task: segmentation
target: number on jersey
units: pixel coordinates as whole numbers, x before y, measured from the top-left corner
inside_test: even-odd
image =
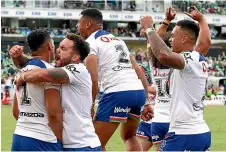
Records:
[[[21,105],[30,106],[31,104],[31,98],[28,97],[27,86],[26,82],[23,86],[23,88],[21,100]]]
[[[155,81],[156,85],[158,88],[158,97],[170,97],[169,90],[169,86],[168,79],[156,79]]]

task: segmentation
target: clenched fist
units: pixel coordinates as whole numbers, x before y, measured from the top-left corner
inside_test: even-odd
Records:
[[[154,23],[154,22],[151,16],[147,16],[143,17],[140,21],[140,23],[143,29],[145,30],[151,27],[153,27]]]
[[[23,53],[24,47],[22,46],[16,45],[12,47],[9,51],[9,53],[12,58],[16,58],[22,55]]]

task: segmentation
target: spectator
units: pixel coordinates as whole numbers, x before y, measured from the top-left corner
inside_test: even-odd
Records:
[[[222,83],[219,87],[219,95],[224,95],[224,94],[225,90],[224,92],[225,89],[223,84]]]

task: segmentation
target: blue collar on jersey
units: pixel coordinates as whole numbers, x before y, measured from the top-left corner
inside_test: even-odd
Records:
[[[95,34],[94,38],[95,36],[95,39],[99,38],[99,37],[104,35],[108,35],[109,33],[104,30],[100,30]]]

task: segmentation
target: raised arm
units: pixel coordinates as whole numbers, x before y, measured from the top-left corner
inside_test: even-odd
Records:
[[[165,18],[163,22],[160,26],[157,31],[158,34],[163,40],[166,34],[167,29],[172,20],[175,18],[176,14],[176,12],[174,8],[170,7],[166,9],[165,14]],[[141,32],[141,36],[145,36],[147,40],[147,49],[148,57],[152,62],[153,63],[154,63],[156,59],[151,49],[151,47],[148,41],[147,34],[146,36],[145,30],[142,29]]]
[[[148,41],[151,47],[152,51],[155,56],[159,61],[162,64],[175,69],[183,69],[185,65],[183,57],[179,54],[172,52],[171,50],[159,36],[157,32],[153,29],[153,20],[151,16],[147,16],[141,19],[141,25],[144,29],[146,32],[148,39]]]
[[[165,35],[169,25],[170,25],[171,21],[175,18],[176,14],[176,12],[174,8],[170,7],[168,7],[165,12],[165,18],[161,25],[158,29],[157,32],[159,36],[163,39]]]
[[[16,45],[12,47],[9,51],[9,53],[13,61],[14,65],[18,68],[22,68],[29,60],[30,59],[32,58],[30,57],[29,57],[23,54],[23,51],[24,47],[22,46]]]
[[[198,21],[200,29],[199,34],[198,40],[196,46],[195,45],[195,50],[199,52],[203,55],[205,56],[208,52],[209,49],[211,45],[211,35],[210,30],[208,24],[205,19],[202,13],[201,14],[195,6],[194,5],[194,10],[193,10],[190,15],[189,13],[185,12],[185,14],[192,18],[194,20]]]

